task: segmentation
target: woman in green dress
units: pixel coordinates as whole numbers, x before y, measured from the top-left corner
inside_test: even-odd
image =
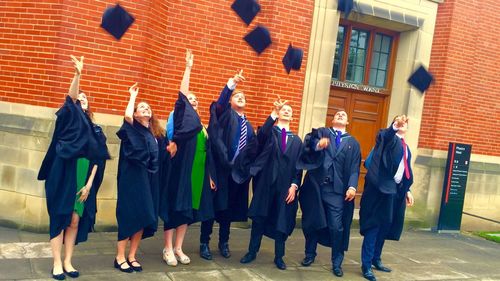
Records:
[[[182,252],[182,246],[188,224],[198,221],[210,220],[214,215],[212,201],[212,193],[215,188],[215,174],[209,170],[211,159],[207,149],[208,136],[198,114],[198,102],[196,96],[189,91],[189,84],[190,74],[193,63],[193,56],[189,50],[186,57],[186,67],[174,111],[171,113],[167,127],[167,135],[170,141],[169,147],[172,157],[172,166],[168,183],[165,194],[160,200],[160,216],[164,222],[164,236],[165,246],[163,250],[163,259],[169,266],[175,266],[179,263],[184,264],[190,264],[190,258]],[[174,230],[176,234],[175,243],[173,243]]]
[[[99,163],[103,164],[109,156],[105,142],[105,138],[101,130],[99,135],[92,120],[92,114],[89,109],[87,97],[78,87],[83,66],[83,57],[79,59],[71,56],[75,71],[68,95],[63,106],[56,113],[57,118],[52,140],[39,172],[38,179],[45,181],[45,189],[47,205],[50,221],[50,242],[54,259],[52,273],[53,278],[59,280],[65,279],[65,273],[72,278],[79,277],[79,272],[72,266],[72,257],[75,243],[85,241],[88,233],[91,229],[95,220],[95,202],[96,192],[102,179],[95,181],[98,171],[103,172],[103,166],[100,170]],[[64,262],[61,257],[63,242],[65,246]]]

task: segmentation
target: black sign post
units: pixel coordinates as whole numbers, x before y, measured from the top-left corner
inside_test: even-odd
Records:
[[[471,145],[467,144],[449,143],[448,155],[445,173],[440,211],[437,230],[440,232],[452,232],[460,230],[465,193],[471,154]]]

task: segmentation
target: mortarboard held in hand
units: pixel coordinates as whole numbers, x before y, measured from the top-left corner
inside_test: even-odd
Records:
[[[255,17],[260,11],[260,6],[257,1],[253,0],[235,0],[231,6],[231,7],[242,20],[248,25],[250,25],[250,24]]]
[[[434,79],[432,75],[422,66],[419,66],[415,72],[409,77],[408,82],[422,93],[423,93],[427,90]]]
[[[300,70],[301,65],[303,56],[303,50],[299,48],[294,48],[290,43],[287,50],[282,60],[282,62],[288,74],[290,73],[291,69],[298,70]]]
[[[133,16],[126,11],[123,7],[118,4],[114,5],[116,6],[109,7],[103,12],[101,27],[103,28],[118,40],[120,40],[123,35],[132,24],[135,20]]]
[[[272,43],[270,33],[268,29],[266,27],[259,25],[245,36],[244,39],[257,53],[259,55]]]

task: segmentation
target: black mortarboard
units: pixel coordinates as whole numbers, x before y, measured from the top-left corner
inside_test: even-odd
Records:
[[[422,66],[419,66],[416,71],[409,77],[408,82],[416,88],[422,93],[429,88],[430,85],[434,79],[432,75]]]
[[[282,62],[286,70],[289,74],[291,69],[297,70],[300,70],[303,54],[303,50],[299,48],[294,48],[290,43],[287,50],[287,51],[284,57],[283,58]]]
[[[353,0],[339,0],[337,10],[343,12],[344,12],[344,18],[348,19],[349,14],[353,8]]]
[[[120,40],[123,35],[132,24],[135,20],[133,16],[128,13],[125,9],[118,4],[115,5],[115,6],[107,8],[103,13],[101,27],[103,28],[118,40]]]
[[[272,43],[270,33],[268,29],[266,27],[259,25],[253,30],[244,37],[244,39],[257,53],[259,55]]]
[[[249,25],[257,14],[259,13],[260,9],[260,5],[254,0],[235,0],[231,6],[231,7],[246,24]]]

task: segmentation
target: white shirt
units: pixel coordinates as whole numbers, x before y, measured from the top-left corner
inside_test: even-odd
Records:
[[[395,176],[394,174],[394,179],[397,184],[401,183],[404,173],[404,156],[403,156],[399,164],[398,169],[396,172]],[[402,136],[398,134],[395,135],[401,139],[403,139],[403,136]],[[408,145],[406,148],[406,155],[408,155],[409,154],[408,149]],[[398,129],[393,125],[393,130],[398,131]]]

